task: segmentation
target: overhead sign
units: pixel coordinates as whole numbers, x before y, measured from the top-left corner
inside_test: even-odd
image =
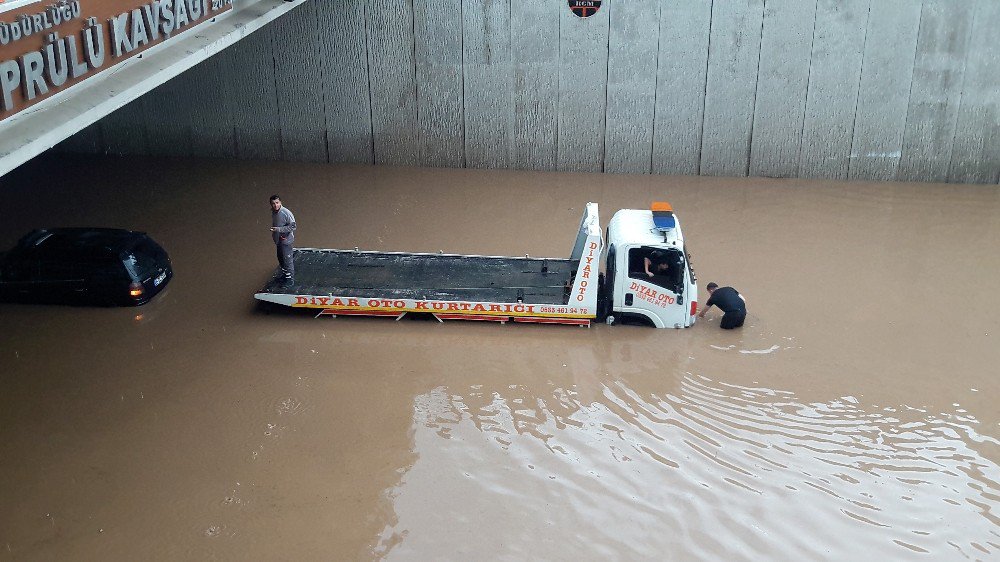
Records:
[[[601,0],[568,0],[569,7],[572,12],[579,17],[586,18],[596,14],[600,7],[602,2]]]
[[[111,67],[210,19],[232,9],[232,0],[65,0],[46,5],[30,0],[0,0],[0,121],[5,119],[48,97],[82,82]],[[13,10],[4,5],[17,5]]]
[[[29,4],[40,2],[42,0],[0,0],[0,13],[12,10],[23,6]]]

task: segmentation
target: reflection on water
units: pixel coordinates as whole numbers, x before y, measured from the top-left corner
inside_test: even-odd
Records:
[[[981,423],[958,405],[948,413],[907,406],[865,407],[852,395],[820,403],[800,401],[791,391],[733,384],[687,373],[661,392],[637,393],[624,379],[607,376],[595,382],[600,397],[582,400],[579,385],[567,385],[439,387],[414,399],[415,448],[421,458],[390,494],[400,518],[384,531],[377,552],[404,557],[417,553],[477,552],[466,542],[470,534],[495,517],[505,520],[494,539],[515,555],[660,557],[666,551],[674,558],[775,557],[774,540],[781,538],[780,556],[790,559],[899,558],[911,553],[929,553],[939,558],[997,556],[1000,552],[1000,467],[983,452],[995,453],[1000,440],[980,433]],[[550,544],[540,551],[537,531],[571,533],[575,542]]]

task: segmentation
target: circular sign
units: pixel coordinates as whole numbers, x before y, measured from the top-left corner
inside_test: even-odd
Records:
[[[568,0],[569,7],[574,14],[582,18],[587,18],[598,12],[602,2],[601,0]]]

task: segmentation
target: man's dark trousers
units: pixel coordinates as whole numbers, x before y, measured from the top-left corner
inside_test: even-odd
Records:
[[[290,279],[294,277],[293,244],[276,244],[277,254],[277,258],[283,274],[286,279]]]
[[[733,329],[743,326],[746,315],[746,310],[733,310],[735,311],[726,312],[720,322],[720,327],[723,329]]]

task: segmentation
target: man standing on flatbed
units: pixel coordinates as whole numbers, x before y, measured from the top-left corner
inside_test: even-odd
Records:
[[[725,312],[719,326],[724,329],[732,329],[743,326],[746,314],[746,307],[745,298],[735,289],[729,286],[720,288],[716,283],[712,282],[706,286],[710,296],[703,309],[697,316],[703,318],[708,309],[715,305]]]
[[[270,203],[272,210],[272,227],[270,228],[277,251],[277,259],[285,280],[290,283],[294,277],[293,247],[296,224],[293,213],[287,208],[283,207],[279,196],[275,194],[270,197]]]

